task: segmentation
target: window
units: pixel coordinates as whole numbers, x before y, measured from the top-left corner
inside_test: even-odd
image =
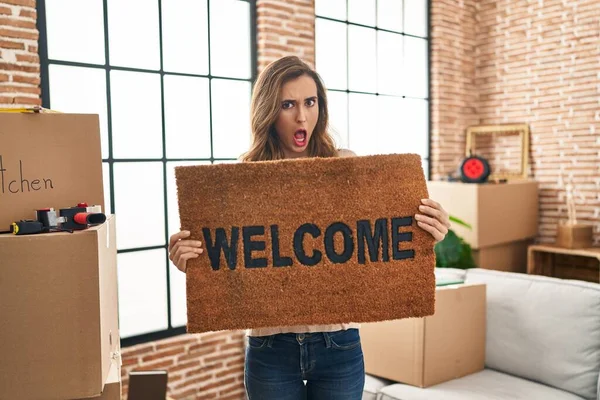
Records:
[[[169,236],[180,230],[174,171],[174,166],[231,162],[250,146],[249,112],[251,85],[256,70],[254,2],[241,0],[181,0],[177,1],[145,0],[39,0],[37,4],[39,19],[43,106],[65,112],[99,114],[106,203],[106,213],[117,213],[117,232],[120,330],[124,346],[185,332],[186,316],[185,276],[168,261],[167,246]]]
[[[429,177],[429,70],[428,0],[315,0],[316,68],[328,89],[328,97],[330,105],[330,123],[340,147],[350,148],[359,155],[398,153],[417,153],[422,157],[425,173]]]

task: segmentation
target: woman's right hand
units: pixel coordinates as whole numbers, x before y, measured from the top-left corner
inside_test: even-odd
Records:
[[[186,240],[190,235],[190,231],[180,231],[170,237],[169,248],[169,258],[179,270],[185,273],[187,268],[187,262],[189,259],[196,258],[203,253],[202,242],[194,240]]]

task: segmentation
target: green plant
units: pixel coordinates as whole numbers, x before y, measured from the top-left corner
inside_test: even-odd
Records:
[[[448,232],[443,240],[439,242],[433,247],[436,255],[436,267],[443,268],[455,268],[462,269],[475,268],[476,265],[472,256],[472,251],[470,245],[467,243],[450,228]],[[467,228],[471,230],[471,226],[458,218],[450,216],[451,221]]]

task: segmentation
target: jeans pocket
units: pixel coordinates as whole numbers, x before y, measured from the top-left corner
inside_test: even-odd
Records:
[[[260,349],[266,346],[269,338],[269,336],[248,336],[248,347],[252,348],[253,349]]]
[[[330,334],[330,339],[332,348],[340,350],[351,350],[356,348],[360,346],[360,337],[359,333],[357,329],[352,328],[347,330],[334,333],[335,334]]]

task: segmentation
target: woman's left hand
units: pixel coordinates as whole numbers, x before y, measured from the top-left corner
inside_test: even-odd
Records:
[[[437,242],[443,240],[450,227],[449,215],[440,204],[430,199],[421,199],[422,204],[418,207],[422,214],[416,214],[415,216],[418,226],[431,234]]]

